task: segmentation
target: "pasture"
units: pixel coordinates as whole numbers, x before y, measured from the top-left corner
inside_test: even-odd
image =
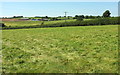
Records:
[[[3,32],[2,40],[3,39],[2,49],[3,59],[2,57],[3,62],[2,69],[4,73],[117,73],[118,71],[118,25],[107,25],[103,26],[86,26],[80,27],[82,26],[68,27],[46,28],[41,28],[25,29],[5,30],[1,31]]]
[[[3,23],[7,26],[13,26],[11,27],[19,26],[17,27],[22,26],[28,26],[41,25],[43,21],[3,21]],[[46,25],[50,24],[63,23],[66,21],[64,20],[60,20],[56,21],[44,21],[45,26]],[[73,19],[66,20],[69,22],[73,22],[77,20],[74,19]]]

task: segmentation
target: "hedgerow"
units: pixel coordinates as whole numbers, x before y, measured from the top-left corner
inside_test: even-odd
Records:
[[[115,18],[101,18],[89,20],[81,21],[76,20],[78,21],[75,21],[71,22],[73,21],[69,22],[58,23],[52,24],[47,24],[41,25],[27,26],[19,26],[11,27],[13,26],[5,27],[7,26],[1,28],[4,29],[18,29],[31,28],[38,28],[51,27],[59,27],[72,26],[88,26],[101,25],[113,25],[117,24],[115,25],[119,24],[118,17],[113,17]]]

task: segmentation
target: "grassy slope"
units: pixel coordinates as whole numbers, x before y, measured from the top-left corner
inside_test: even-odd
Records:
[[[19,73],[113,73],[117,72],[117,65],[118,39],[118,30],[117,25],[110,25],[105,26],[97,26],[77,27],[65,27],[59,28],[61,27],[55,28],[46,28],[28,29],[8,30],[3,30],[3,70],[4,72]]]

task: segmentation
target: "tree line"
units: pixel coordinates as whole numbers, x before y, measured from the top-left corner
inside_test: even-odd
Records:
[[[85,15],[87,16],[81,15],[75,15],[74,19],[78,19],[76,20],[81,21],[84,19],[92,19],[99,18],[103,18],[110,17],[111,14],[109,10],[106,10],[103,14],[102,16],[97,15],[99,16],[95,16],[89,15],[91,16]]]

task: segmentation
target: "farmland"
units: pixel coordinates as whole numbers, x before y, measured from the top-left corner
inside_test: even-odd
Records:
[[[41,24],[43,21],[5,21],[5,22],[3,20],[3,24],[4,22],[7,27],[8,26],[13,26],[11,27],[18,26],[28,26],[41,25]],[[56,21],[44,21],[44,22],[45,25],[50,24],[61,23],[65,22],[65,20],[60,20]],[[70,19],[66,21],[71,22],[73,21],[73,22],[77,20],[71,19]]]
[[[3,23],[7,26],[15,27],[16,26],[20,27],[21,26],[30,26],[41,25],[43,21],[3,21]],[[64,20],[60,20],[56,21],[44,21],[44,25],[48,25],[52,24],[63,23],[66,21]],[[76,22],[76,19],[67,19],[67,22]],[[87,21],[92,19],[84,19],[84,21]]]
[[[3,56],[2,60],[3,62],[2,69],[4,73],[117,73],[118,71],[118,44],[118,25],[107,25],[103,26],[89,26],[83,27],[79,26],[73,27],[67,27],[47,28],[20,29],[14,30],[4,30],[2,31],[4,35],[2,36],[3,42],[2,48],[3,50],[2,52]]]
[[[47,21],[29,21],[31,20],[27,21],[3,21],[4,25],[2,29],[23,29],[34,28],[38,28],[53,27],[60,27],[75,26],[89,26],[104,25],[118,25],[119,24],[118,17],[113,17],[109,18],[103,18],[89,19],[82,19],[81,21],[78,19],[67,19],[66,21],[64,20]]]

